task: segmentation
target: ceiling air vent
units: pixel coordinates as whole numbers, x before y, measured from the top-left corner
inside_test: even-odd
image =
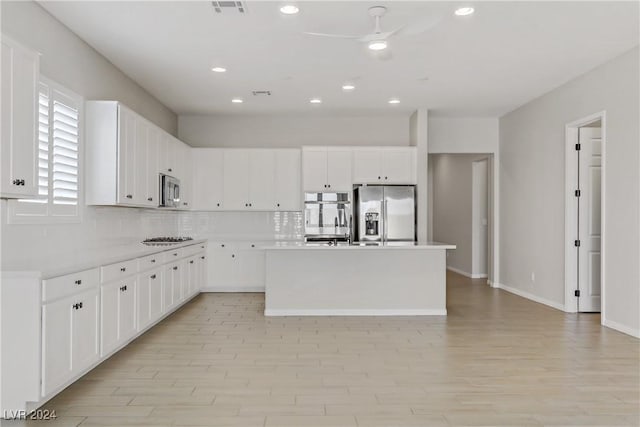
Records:
[[[246,8],[243,2],[239,1],[211,1],[212,5],[216,13],[224,13],[236,11],[242,14],[246,13]]]
[[[271,95],[271,91],[269,90],[255,90],[253,91],[252,92],[253,96],[269,96]]]

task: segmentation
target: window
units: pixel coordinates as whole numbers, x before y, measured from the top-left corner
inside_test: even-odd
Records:
[[[38,101],[39,106],[38,119],[38,197],[31,199],[20,199],[12,203],[10,215],[12,222],[75,222],[80,220],[80,201],[81,115],[82,98],[66,89],[46,79],[42,79],[39,86]]]

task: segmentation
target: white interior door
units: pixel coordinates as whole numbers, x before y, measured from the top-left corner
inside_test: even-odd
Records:
[[[487,277],[488,263],[488,159],[472,162],[472,275],[475,277]]]
[[[602,151],[601,128],[579,128],[579,137],[580,148],[578,152],[578,187],[580,194],[578,201],[578,226],[580,245],[578,249],[578,287],[580,294],[578,301],[578,311],[583,312],[599,312],[601,308],[601,169]]]

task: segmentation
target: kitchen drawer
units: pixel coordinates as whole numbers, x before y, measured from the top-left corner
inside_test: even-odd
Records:
[[[42,295],[43,301],[50,301],[62,297],[85,291],[98,286],[99,282],[99,268],[88,270],[48,279],[42,281]]]
[[[182,248],[183,252],[183,256],[188,257],[205,250],[201,247],[205,245],[201,245],[197,244],[199,245],[193,245]]]
[[[120,279],[137,273],[138,261],[135,259],[131,260],[116,263],[101,267],[101,283],[105,283]]]
[[[168,263],[181,258],[184,257],[184,249],[186,248],[177,248],[175,249],[171,249],[173,250],[163,252],[164,256],[164,263]]]
[[[164,262],[165,258],[165,253],[157,253],[155,254],[140,258],[138,258],[138,271],[141,272],[161,266]]]

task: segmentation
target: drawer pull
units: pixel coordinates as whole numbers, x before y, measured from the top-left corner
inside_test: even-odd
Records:
[[[129,194],[125,196],[127,197],[125,198],[132,199],[132,195],[130,194]]]
[[[125,272],[126,271],[126,267],[121,267],[120,270],[121,272]]]
[[[152,279],[156,279],[157,275],[156,277],[156,274],[154,274],[149,277]]]
[[[76,310],[82,309],[83,307],[83,302],[78,302],[80,303],[73,304],[72,307],[73,308]]]
[[[174,266],[173,269],[174,270],[178,270],[178,266]]]
[[[221,247],[224,248],[225,246],[225,244],[221,244]]]
[[[120,291],[124,292],[127,291],[127,287],[126,285],[121,287],[120,286]]]
[[[173,256],[177,256],[178,254],[179,253],[174,253]]]
[[[204,261],[205,257],[206,256],[201,256],[201,260],[202,258]]]
[[[255,244],[251,244],[251,247],[254,248],[255,248]]]
[[[155,263],[156,261],[157,260],[153,259],[149,261],[152,263]]]
[[[82,280],[78,279],[79,280],[75,280],[75,284],[77,285],[81,285],[82,284]]]
[[[195,262],[192,260],[191,259],[190,264],[193,264]]]
[[[232,258],[235,258],[235,254],[232,254]]]

